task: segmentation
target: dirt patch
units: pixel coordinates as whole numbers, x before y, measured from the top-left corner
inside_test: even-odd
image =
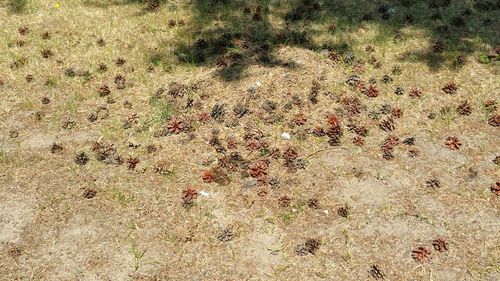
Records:
[[[11,195],[4,194],[0,197],[2,201],[2,206],[0,209],[0,244],[4,244],[8,242],[19,242],[20,237],[25,227],[31,223],[34,215],[34,209],[29,203],[24,200],[20,198],[15,198]]]

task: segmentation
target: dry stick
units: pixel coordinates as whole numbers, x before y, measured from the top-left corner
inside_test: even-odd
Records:
[[[317,154],[321,152],[330,150],[339,149],[346,150],[346,148],[340,147],[336,148],[331,148],[323,149],[316,151],[312,153],[305,157],[308,159]]]

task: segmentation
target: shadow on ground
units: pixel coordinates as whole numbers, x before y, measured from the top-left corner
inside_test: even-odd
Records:
[[[438,70],[443,67],[457,66],[478,50],[488,52],[485,46],[497,46],[499,42],[499,34],[494,26],[499,26],[500,12],[500,0],[478,0],[464,1],[442,0],[379,0],[375,1],[357,0],[294,0],[288,1],[266,0],[192,0],[185,6],[192,10],[193,16],[183,32],[189,39],[177,44],[175,53],[179,61],[194,65],[219,66],[221,79],[234,80],[240,78],[243,71],[249,64],[262,64],[270,66],[292,66],[273,57],[274,50],[280,45],[295,46],[318,51],[325,50],[337,52],[341,58],[352,51],[354,40],[335,40],[335,36],[339,38],[346,38],[364,25],[374,24],[379,27],[380,36],[376,39],[378,44],[398,44],[413,35],[400,31],[404,28],[412,26],[423,30],[428,34],[431,45],[428,49],[410,50],[401,56],[401,60],[420,61],[424,62],[433,70]],[[123,0],[126,4],[156,2],[160,5],[170,6],[175,5],[167,1],[143,0]],[[318,44],[313,38],[323,34],[332,39]]]

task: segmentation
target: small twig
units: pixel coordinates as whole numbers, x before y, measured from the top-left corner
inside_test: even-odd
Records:
[[[346,148],[341,147],[338,147],[334,148],[330,148],[318,150],[312,153],[305,157],[308,159],[317,154],[324,151],[332,150],[337,149],[341,149],[346,150]]]

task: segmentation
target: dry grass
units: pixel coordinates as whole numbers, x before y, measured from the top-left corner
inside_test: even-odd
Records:
[[[498,157],[498,129],[491,120],[499,111],[487,101],[499,100],[498,61],[482,64],[479,57],[495,47],[498,37],[465,36],[460,39],[471,44],[471,51],[464,53],[467,63],[457,69],[452,63],[461,50],[449,45],[442,58],[429,64],[429,51],[435,46],[433,30],[417,24],[401,28],[402,39],[392,39],[393,27],[376,21],[350,26],[326,13],[302,27],[311,36],[308,48],[301,44],[276,42],[269,39],[271,63],[262,60],[261,42],[249,41],[248,49],[237,40],[217,67],[220,56],[205,53],[205,62],[195,61],[189,52],[179,55],[210,30],[234,24],[222,16],[245,14],[238,10],[220,10],[212,14],[217,20],[197,19],[196,4],[208,1],[166,1],[156,13],[148,13],[138,1],[29,1],[23,12],[15,13],[6,6],[0,8],[0,127],[0,241],[0,275],[2,280],[358,280],[381,278],[392,280],[500,280],[500,197],[490,190],[499,179]],[[291,7],[270,2],[271,11],[259,25],[269,24],[278,31],[286,25],[280,18]],[[345,81],[355,72],[367,86],[371,77],[375,78],[378,97],[369,97]],[[327,49],[340,52],[343,42],[356,57],[352,64],[332,61]],[[339,146],[329,145],[335,120],[327,116],[337,115],[343,133]],[[431,260],[419,262],[412,258],[412,252],[422,246],[429,248]],[[360,114],[350,114],[345,106],[346,98],[357,98],[361,104]],[[385,132],[379,124],[393,114],[394,130]],[[448,251],[435,251],[433,244],[438,237],[447,242]],[[467,116],[456,111],[465,99],[473,110]],[[456,151],[446,146],[448,137],[457,137],[461,144]],[[442,89],[451,80],[458,86],[456,93],[446,94]],[[251,151],[245,146],[267,143],[268,147]],[[330,134],[316,137],[313,130],[319,126]],[[224,105],[224,116],[213,111],[215,104]],[[467,23],[485,33],[478,19]],[[420,89],[421,97],[410,97],[410,89]],[[499,10],[492,10],[483,16],[494,19]],[[111,89],[109,94],[97,91],[105,84]],[[231,161],[229,156],[237,151],[242,159]],[[203,177],[205,171],[213,171],[213,181]],[[267,100],[276,103],[275,110],[263,105]],[[388,84],[381,81],[386,73],[394,80]],[[279,137],[284,131],[292,135],[289,141]],[[396,86],[404,88],[404,95],[395,95]],[[352,143],[355,136],[364,143],[361,147]],[[401,67],[401,74],[392,74],[395,65]],[[414,146],[402,142],[414,136]],[[237,148],[228,147],[228,140],[234,140]],[[358,130],[364,126],[368,131],[366,136]],[[282,153],[292,146],[296,153]],[[251,31],[251,22],[241,26]],[[203,112],[207,121],[199,121]],[[334,32],[331,23],[339,25]]]

